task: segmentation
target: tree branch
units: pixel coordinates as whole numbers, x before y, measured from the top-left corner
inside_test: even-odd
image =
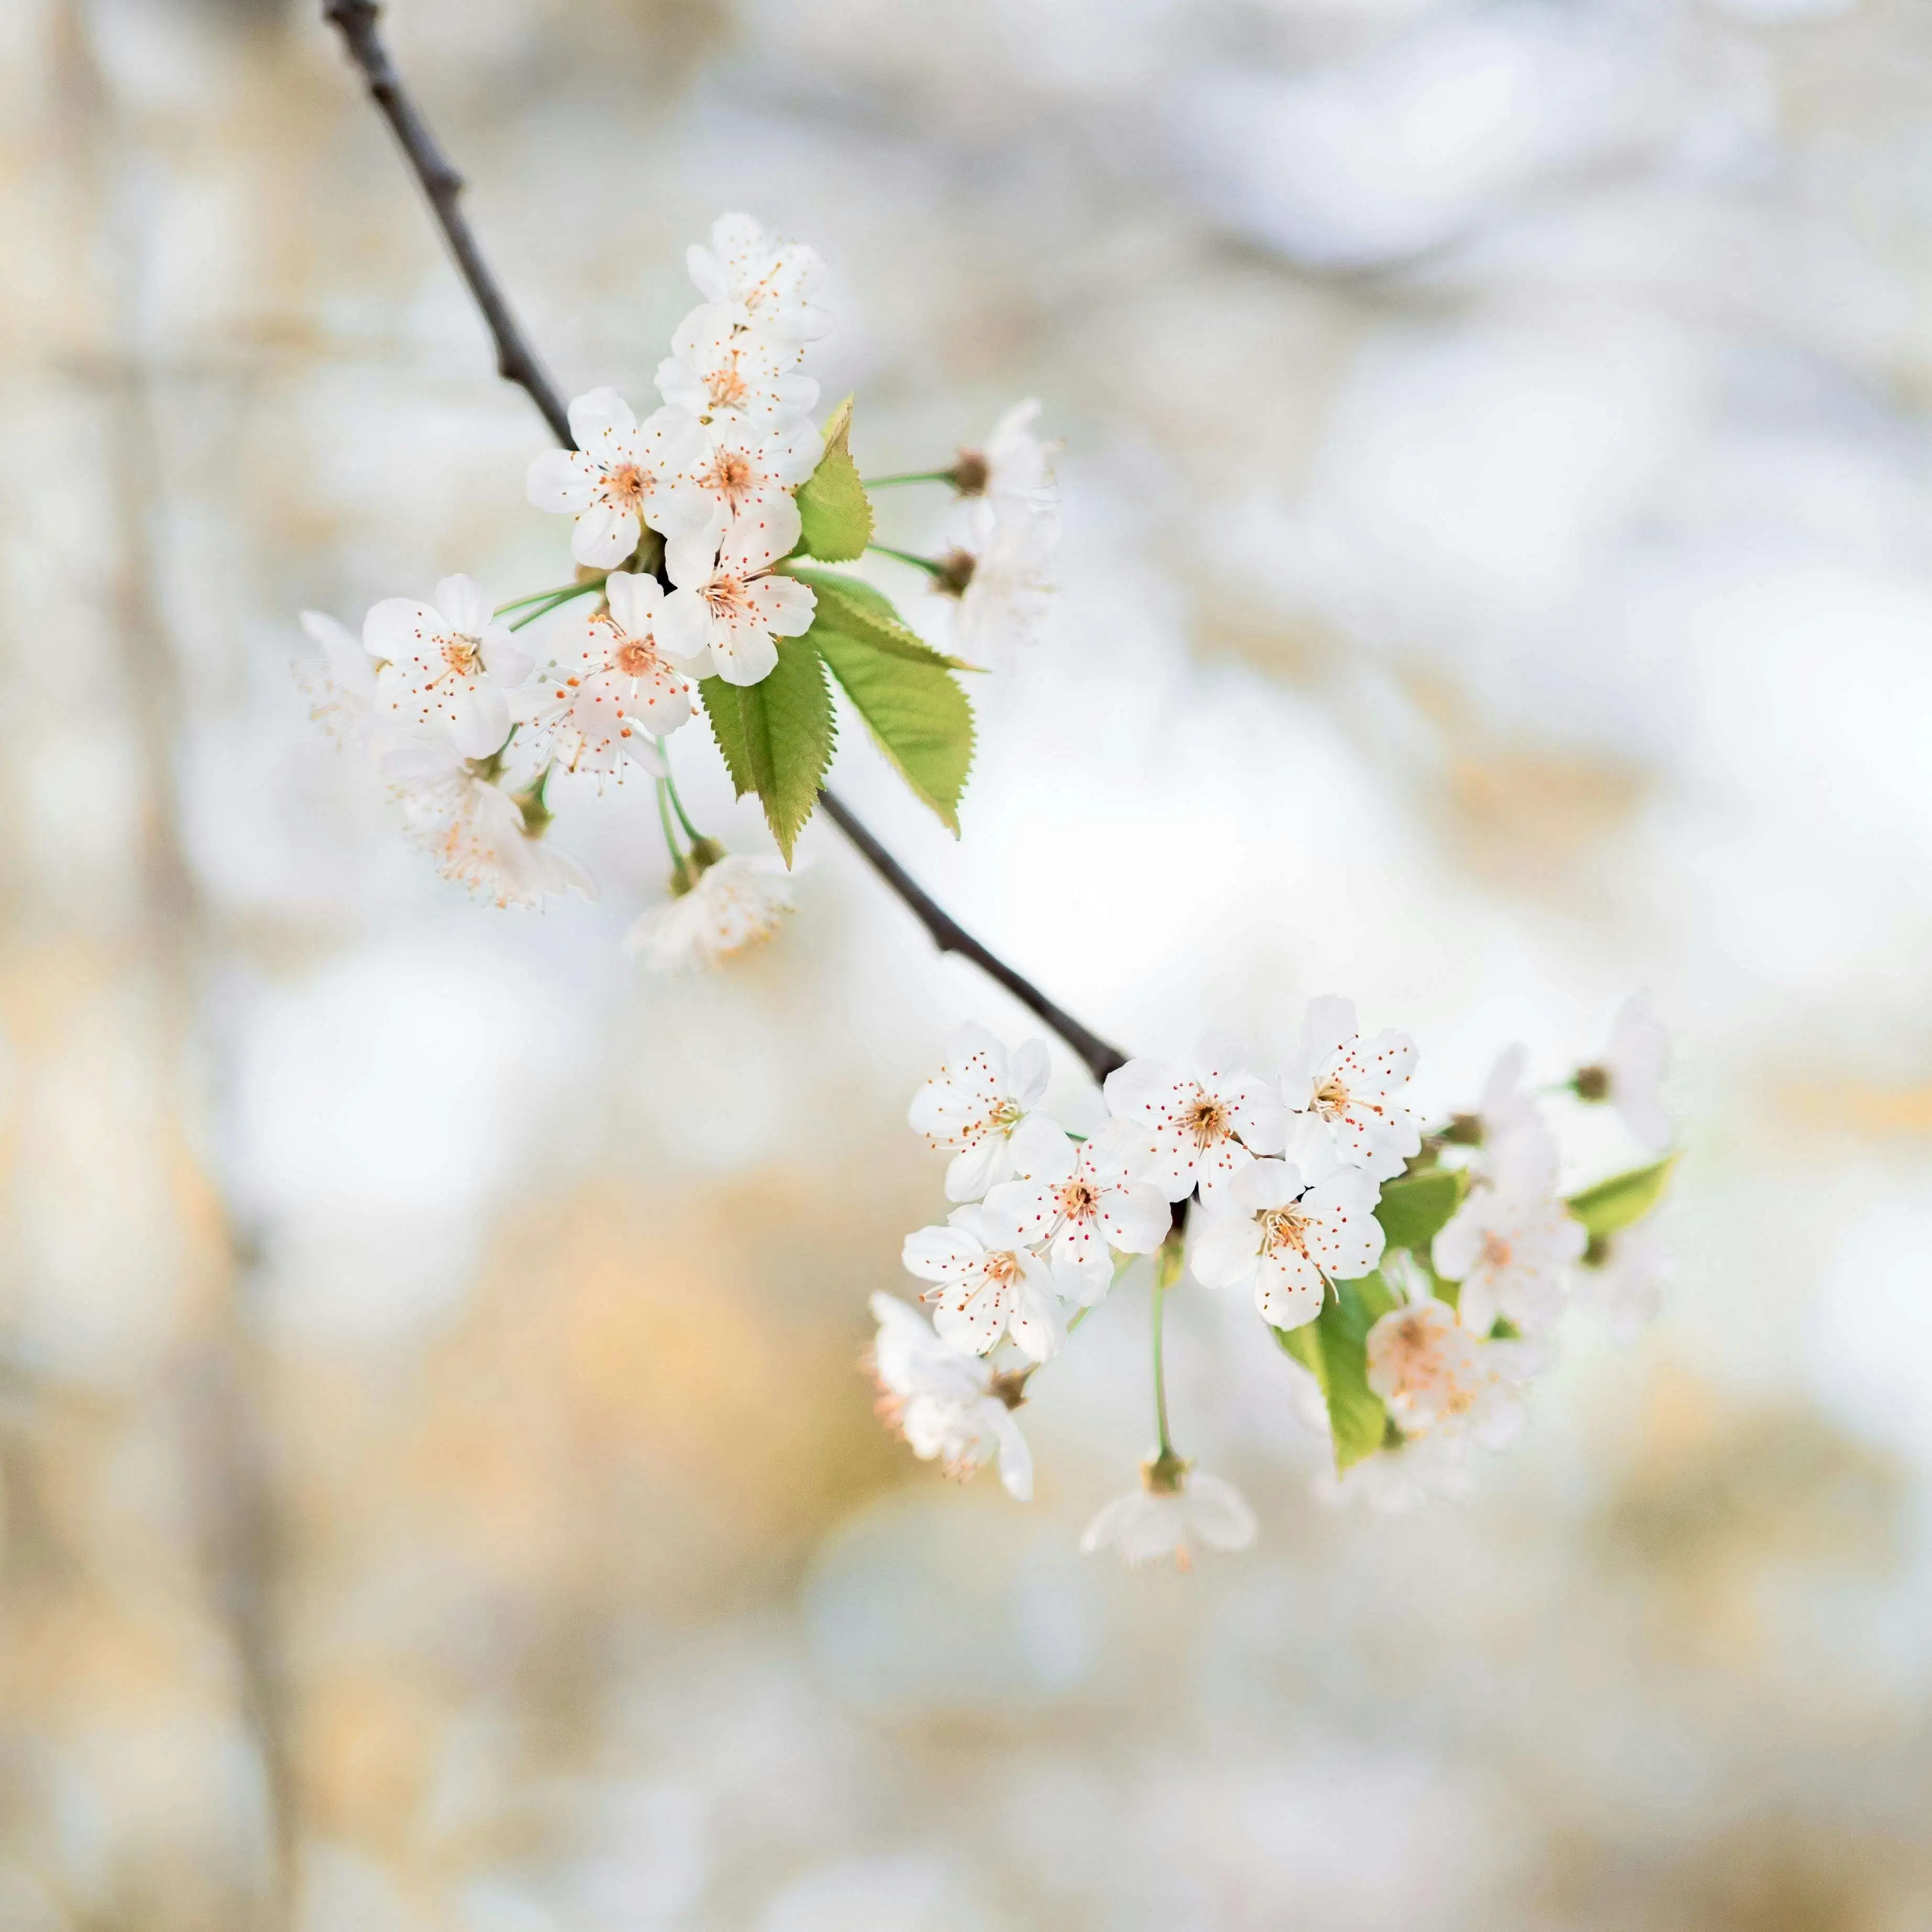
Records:
[[[378,0],[324,0],[322,17],[337,28],[376,102],[389,123],[441,228],[495,343],[500,375],[524,388],[565,448],[574,442],[561,394],[528,342],[484,256],[458,201],[464,181],[443,153],[418,107],[404,85],[378,31]],[[1097,1084],[1127,1058],[1071,1016],[964,929],[928,896],[834,794],[825,789],[819,795],[824,808],[886,884],[918,917],[940,950],[968,958],[1006,988],[1081,1058]]]

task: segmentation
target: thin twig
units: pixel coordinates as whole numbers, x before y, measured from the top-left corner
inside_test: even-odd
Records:
[[[562,444],[570,448],[573,442],[560,393],[527,342],[458,202],[463,180],[444,154],[394,65],[379,33],[377,0],[324,0],[323,17],[340,31],[346,48],[394,133],[447,239],[497,348],[499,372],[528,393]],[[1057,1006],[1018,971],[995,956],[933,901],[842,802],[826,789],[819,795],[826,809],[886,884],[914,911],[940,950],[965,956],[1008,990],[1079,1057],[1098,1084],[1127,1058]]]

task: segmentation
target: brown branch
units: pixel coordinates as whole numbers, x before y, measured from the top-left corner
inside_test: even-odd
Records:
[[[435,214],[496,344],[500,375],[525,389],[564,447],[574,445],[561,394],[527,341],[482,254],[458,201],[463,180],[444,154],[418,107],[404,85],[379,33],[377,0],[323,0],[323,19],[338,29],[350,54],[392,129]],[[820,802],[881,878],[919,919],[940,950],[968,958],[1006,989],[1080,1058],[1097,1084],[1127,1058],[1074,1018],[964,929],[931,898],[834,794],[824,789]]]

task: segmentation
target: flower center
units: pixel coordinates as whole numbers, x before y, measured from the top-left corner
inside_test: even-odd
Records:
[[[706,386],[712,407],[720,409],[734,409],[742,405],[748,393],[748,385],[734,362],[723,365],[711,372],[707,379]]]
[[[1297,1207],[1292,1205],[1264,1211],[1257,1217],[1262,1228],[1264,1249],[1270,1252],[1281,1246],[1288,1246],[1306,1255],[1305,1231],[1310,1219]]]
[[[613,656],[615,666],[622,673],[634,679],[648,676],[656,667],[656,655],[651,648],[634,640],[628,640],[617,647]]]
[[[1058,1198],[1064,1214],[1070,1220],[1082,1220],[1091,1215],[1098,1207],[1098,1194],[1090,1183],[1078,1177],[1064,1184],[1058,1191]]]
[[[448,670],[463,677],[474,675],[480,656],[480,646],[477,639],[459,634],[450,634],[444,638],[441,655]]]
[[[698,478],[703,485],[723,496],[734,512],[750,494],[754,477],[751,462],[741,452],[719,451],[710,469]]]
[[[622,508],[634,510],[640,506],[648,488],[650,480],[643,470],[634,463],[626,463],[608,472],[606,488],[612,501]]]
[[[1196,1100],[1184,1117],[1183,1124],[1192,1136],[1199,1147],[1204,1148],[1227,1137],[1231,1130],[1228,1110],[1223,1102],[1204,1094]]]
[[[748,605],[743,581],[737,578],[720,573],[703,587],[700,593],[713,617],[728,621],[741,614]]]
[[[1312,1102],[1315,1111],[1325,1118],[1333,1119],[1344,1112],[1348,1106],[1350,1098],[1348,1089],[1337,1076],[1330,1076],[1316,1090]]]
[[[998,1251],[988,1254],[985,1262],[983,1271],[988,1282],[997,1287],[1006,1287],[1018,1280],[1022,1272],[1021,1260],[1018,1254],[1010,1251]]]
[[[1492,1270],[1500,1270],[1509,1267],[1513,1256],[1513,1245],[1508,1240],[1492,1232],[1484,1234],[1480,1258],[1483,1266]]]

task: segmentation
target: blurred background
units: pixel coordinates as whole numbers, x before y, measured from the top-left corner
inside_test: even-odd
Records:
[[[604,883],[597,903],[505,914],[470,902],[404,844],[379,788],[311,722],[292,675],[303,606],[352,624],[378,598],[474,573],[498,598],[560,580],[563,526],[526,507],[542,424],[488,347],[388,136],[316,15],[298,0],[13,0],[0,10],[0,1926],[7,1932],[1030,1932],[1030,1928],[1921,1932],[1932,1925],[1932,14],[1906,0],[397,0],[387,27],[432,121],[472,180],[470,206],[567,394],[612,382],[634,400],[693,296],[686,243],[741,206],[817,246],[838,316],[815,358],[827,398],[858,395],[862,465],[925,468],[1030,394],[1064,443],[1064,566],[1051,634],[1037,652],[979,685],[982,752],[956,847],[849,729],[838,782],[955,910],[1100,1032],[1142,1052],[1184,1050],[1208,1024],[1279,1053],[1309,995],[1336,989],[1412,1030],[1432,1108],[1468,1103],[1495,1051],[1518,1037],[1555,1079],[1632,987],[1651,988],[1680,1040],[1674,1102],[1688,1151],[1668,1216],[1676,1279],[1662,1323],[1631,1346],[1574,1322],[1514,1451],[1483,1460],[1472,1495],[1406,1516],[1316,1493],[1323,1456],[1252,1316],[1196,1291],[1176,1296],[1169,1334],[1181,1448],[1233,1478],[1262,1519],[1257,1546],[1187,1576],[1081,1557],[1077,1540],[1148,1448],[1144,1294],[1124,1287],[1041,1378],[1024,1418],[1040,1468],[1038,1501],[960,1488],[884,1436],[856,1363],[904,1232],[940,1216],[942,1161],[903,1126],[950,1027],[1032,1030],[895,902],[824,824],[807,836],[800,911],[763,952],[710,977],[649,980],[618,950],[664,888],[648,793],[554,789],[555,836]],[[768,849],[695,730],[675,748],[686,790],[740,849]],[[1579,1181],[1634,1151],[1593,1119],[1572,1138]],[[886,534],[931,543],[944,506],[894,493]],[[877,578],[937,638],[946,616],[892,565]],[[1094,1097],[1063,1058],[1054,1101],[1076,1124]]]

